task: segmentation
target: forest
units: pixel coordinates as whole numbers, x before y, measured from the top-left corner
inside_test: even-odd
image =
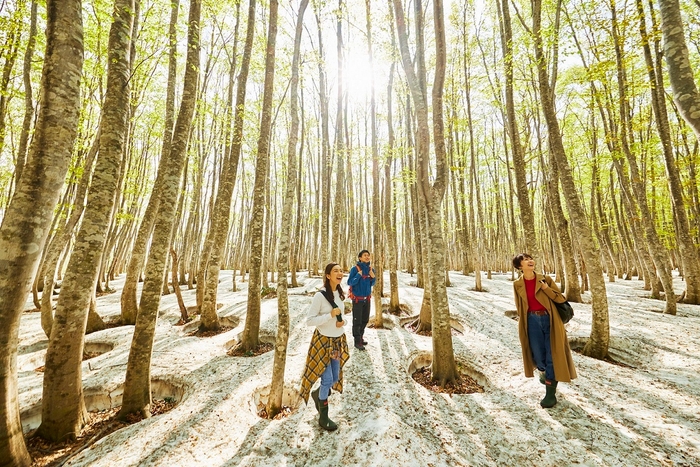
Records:
[[[700,462],[700,341],[700,143],[700,1],[694,0],[77,0],[1,0],[0,15],[0,466],[91,465],[696,465]],[[332,397],[342,436],[320,431],[298,388],[311,333],[304,320],[313,294],[323,287],[326,264],[339,263],[347,277],[362,249],[370,250],[375,274],[366,352],[352,351],[343,394]],[[538,406],[539,383],[523,376],[513,297],[513,255],[528,252],[573,305],[575,316],[566,327],[580,377],[561,391],[561,403],[549,413]]]

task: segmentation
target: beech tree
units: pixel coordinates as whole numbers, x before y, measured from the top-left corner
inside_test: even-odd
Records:
[[[32,461],[25,446],[20,418],[17,379],[17,350],[20,318],[50,225],[54,209],[64,182],[77,133],[80,105],[80,85],[83,63],[83,38],[82,5],[80,1],[70,0],[61,1],[47,0],[46,48],[39,97],[40,104],[34,136],[23,173],[0,226],[0,347],[4,349],[0,356],[0,465],[22,467],[31,465]]]
[[[183,173],[198,87],[200,68],[200,28],[201,0],[191,0],[188,19],[188,43],[182,99],[173,134],[172,142],[168,156],[162,163],[165,167],[163,173],[163,190],[156,215],[154,233],[148,256],[144,283],[127,365],[122,405],[118,415],[122,419],[134,412],[150,418],[151,390],[150,370],[152,350],[165,270],[177,205],[177,194]]]
[[[416,143],[418,192],[425,206],[428,233],[427,256],[429,275],[428,280],[431,294],[433,359],[432,368],[432,378],[442,386],[458,378],[452,343],[449,307],[445,282],[445,252],[442,228],[441,203],[445,193],[447,181],[447,173],[442,115],[442,95],[445,73],[446,50],[442,0],[435,0],[433,9],[436,47],[436,67],[432,92],[433,134],[435,142],[436,172],[433,183],[431,183],[429,148],[430,142],[430,130],[428,120],[428,101],[426,93],[420,83],[425,80],[425,69],[419,66],[417,74],[414,70],[408,46],[405,16],[401,0],[394,0],[395,16],[403,66],[413,99],[418,123]],[[416,22],[422,14],[421,0],[416,0]],[[424,46],[419,39],[415,47],[421,48]]]
[[[99,153],[87,198],[85,212],[59,296],[47,351],[43,386],[42,409],[42,422],[36,433],[50,441],[59,441],[69,438],[76,438],[87,421],[87,415],[82,392],[82,363],[84,336],[91,300],[93,296],[103,249],[114,206],[127,128],[127,116],[129,99],[130,55],[131,38],[135,7],[134,0],[115,0],[113,22],[109,33],[107,85],[102,115],[102,128],[100,132]]]
[[[245,351],[255,349],[259,344],[259,334],[261,306],[261,284],[264,274],[262,270],[263,244],[263,227],[265,212],[265,188],[268,182],[270,140],[275,69],[275,61],[277,26],[277,14],[278,4],[276,0],[271,0],[267,39],[265,67],[265,75],[261,115],[260,132],[257,144],[252,214],[250,222],[249,234],[251,241],[251,258],[246,321],[240,344],[241,348]]]

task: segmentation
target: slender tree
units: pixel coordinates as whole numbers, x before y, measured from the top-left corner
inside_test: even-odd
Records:
[[[227,236],[229,232],[231,204],[238,168],[243,140],[243,128],[247,85],[255,28],[255,0],[249,2],[246,37],[236,95],[232,135],[223,166],[218,192],[213,210],[213,231],[208,232],[207,237],[213,239],[209,249],[208,263],[203,266],[207,269],[204,281],[198,283],[198,287],[204,287],[201,311],[200,330],[214,330],[219,328],[219,321],[216,312],[216,301],[219,278],[219,272]],[[232,100],[235,64],[233,62],[230,67],[229,86],[229,104]],[[235,46],[233,53],[235,57]]]
[[[100,133],[99,154],[89,190],[83,219],[61,288],[47,351],[43,386],[42,409],[42,422],[36,433],[48,440],[57,441],[77,437],[87,420],[82,388],[82,360],[85,329],[91,300],[93,296],[99,267],[114,206],[126,136],[129,98],[130,51],[134,9],[134,0],[115,0],[113,20],[109,35],[107,84],[102,115],[102,129]]]
[[[578,240],[585,260],[591,286],[593,321],[590,337],[583,350],[584,355],[600,359],[608,355],[609,339],[609,322],[607,297],[601,264],[591,229],[580,201],[562,139],[553,101],[554,93],[549,81],[546,58],[543,50],[541,30],[541,0],[532,0],[532,14],[533,22],[532,33],[534,37],[535,54],[538,76],[540,102],[548,130],[549,149],[554,155],[559,172],[559,176],[562,188],[572,221],[578,234]]]
[[[152,351],[164,277],[176,211],[177,195],[183,172],[196,101],[200,68],[200,28],[201,0],[191,0],[188,22],[187,54],[182,99],[173,134],[172,142],[168,155],[163,161],[163,190],[156,215],[153,239],[147,260],[146,273],[127,366],[122,406],[118,416],[124,418],[133,413],[139,413],[146,417],[150,417],[151,389],[150,373]]]
[[[5,349],[0,355],[0,466],[28,467],[32,462],[25,446],[20,418],[17,372],[17,353],[20,317],[40,256],[65,177],[77,135],[80,105],[80,86],[83,64],[83,38],[82,5],[80,1],[66,0],[60,2],[46,0],[46,47],[39,98],[40,106],[33,140],[29,149],[29,156],[21,178],[0,226],[0,348]]]
[[[278,329],[276,339],[270,395],[266,408],[269,417],[273,417],[281,410],[284,385],[284,375],[286,364],[286,357],[289,334],[289,309],[287,291],[287,274],[289,270],[290,252],[290,244],[292,228],[292,218],[297,180],[297,147],[299,128],[298,101],[298,93],[300,50],[304,13],[308,5],[308,0],[301,0],[296,22],[290,86],[290,127],[287,154],[286,187],[282,212],[282,220],[279,239],[277,269]]]
[[[146,257],[148,243],[151,238],[161,195],[164,175],[160,174],[166,170],[167,164],[161,163],[158,168],[158,172],[149,201],[138,231],[127,267],[125,280],[120,298],[121,304],[121,318],[122,324],[135,324],[138,311],[137,286]],[[161,162],[165,161],[171,146],[174,120],[177,42],[176,31],[179,8],[179,0],[171,0],[171,13],[168,37],[169,60],[168,65],[168,77],[165,107],[165,119],[161,151]]]
[[[661,143],[675,220],[674,225],[676,230],[678,244],[686,288],[684,302],[694,304],[700,304],[700,257],[690,234],[690,227],[683,197],[682,184],[678,167],[675,159],[664,91],[662,70],[660,65],[661,55],[655,40],[656,63],[652,54],[650,43],[651,38],[647,32],[646,19],[642,0],[636,0],[640,31],[650,87],[652,108],[656,122],[656,126]],[[652,18],[652,24],[656,27],[655,12],[651,8]]]
[[[419,71],[415,73],[408,46],[408,38],[405,23],[405,16],[401,0],[394,0],[395,15],[403,68],[406,75],[416,111],[416,116],[418,124],[416,141],[418,193],[425,205],[427,234],[427,253],[432,313],[432,333],[433,353],[432,378],[442,386],[457,379],[458,377],[452,344],[449,308],[445,283],[445,252],[442,225],[441,203],[446,190],[447,178],[447,170],[442,113],[442,95],[445,75],[446,51],[442,0],[435,0],[433,6],[436,52],[436,65],[432,93],[433,130],[435,142],[436,174],[432,183],[430,169],[430,130],[428,120],[428,101],[424,86],[419,83],[426,78],[425,65],[419,64]],[[415,5],[417,14],[415,20],[422,24],[422,11],[421,0],[416,0]],[[417,40],[416,46],[419,50],[425,46],[421,40]]]
[[[269,154],[272,114],[272,102],[274,86],[278,1],[271,0],[266,50],[265,73],[260,129],[257,148],[252,214],[250,222],[249,233],[251,241],[250,272],[246,320],[240,344],[243,350],[251,350],[257,347],[259,343],[259,334],[261,306],[261,283],[264,273],[262,269],[263,241],[263,232],[265,212],[265,189],[269,179]]]

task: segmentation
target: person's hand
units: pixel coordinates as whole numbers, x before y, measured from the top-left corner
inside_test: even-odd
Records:
[[[549,287],[547,283],[543,278],[540,282],[541,282],[541,289],[545,290],[549,288]]]
[[[342,321],[336,321],[336,327],[339,328],[344,326],[345,322],[344,320]]]
[[[374,268],[370,268],[369,274],[370,278],[375,278]]]
[[[341,314],[341,310],[340,309],[336,307],[337,308],[333,308],[330,313],[332,317],[335,317]]]

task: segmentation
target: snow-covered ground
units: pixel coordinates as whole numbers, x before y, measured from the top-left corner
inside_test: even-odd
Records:
[[[286,376],[293,413],[283,420],[268,421],[257,416],[257,405],[270,383],[273,352],[250,358],[225,355],[244,326],[247,283],[239,283],[240,291],[231,293],[231,271],[223,271],[219,290],[220,314],[236,327],[210,339],[187,336],[197,325],[173,326],[180,319],[173,293],[163,298],[153,354],[152,375],[156,397],[174,397],[181,402],[171,411],[112,433],[69,461],[66,465],[125,466],[300,466],[315,465],[402,466],[603,466],[700,466],[700,306],[679,305],[677,316],[662,315],[664,302],[649,299],[638,280],[607,283],[612,357],[631,366],[617,366],[573,353],[579,377],[570,384],[559,385],[557,406],[546,411],[538,405],[545,391],[536,379],[523,377],[516,322],[505,315],[514,308],[510,274],[494,275],[492,280],[482,279],[487,292],[473,292],[474,279],[452,271],[449,295],[455,328],[463,332],[452,337],[456,360],[486,388],[484,393],[451,396],[433,393],[413,381],[408,370],[428,361],[432,339],[407,332],[396,317],[387,317],[388,330],[366,330],[367,352],[352,351],[345,369],[345,393],[330,396],[330,415],[340,428],[331,434],[318,427],[315,406],[300,403],[296,394],[313,328],[305,326],[305,314],[312,297],[303,294],[322,286],[319,278],[300,277],[303,287],[290,290],[291,331]],[[87,336],[88,350],[108,351],[82,364],[87,405],[94,410],[119,404],[133,326],[109,329]],[[33,370],[44,362],[47,341],[41,329],[39,313],[23,313],[18,362],[21,407],[26,430],[38,424],[43,375]],[[573,304],[577,316],[567,325],[569,338],[587,339],[591,325],[590,304]],[[400,301],[418,312],[423,291],[409,285],[416,278],[400,273]],[[262,336],[273,336],[276,328],[276,299],[263,300]],[[119,292],[98,298],[98,310],[105,319],[119,315]],[[182,290],[187,305],[194,305],[194,291]],[[123,277],[111,284],[120,290]],[[677,294],[684,285],[677,279]],[[350,324],[345,328],[351,343]]]

